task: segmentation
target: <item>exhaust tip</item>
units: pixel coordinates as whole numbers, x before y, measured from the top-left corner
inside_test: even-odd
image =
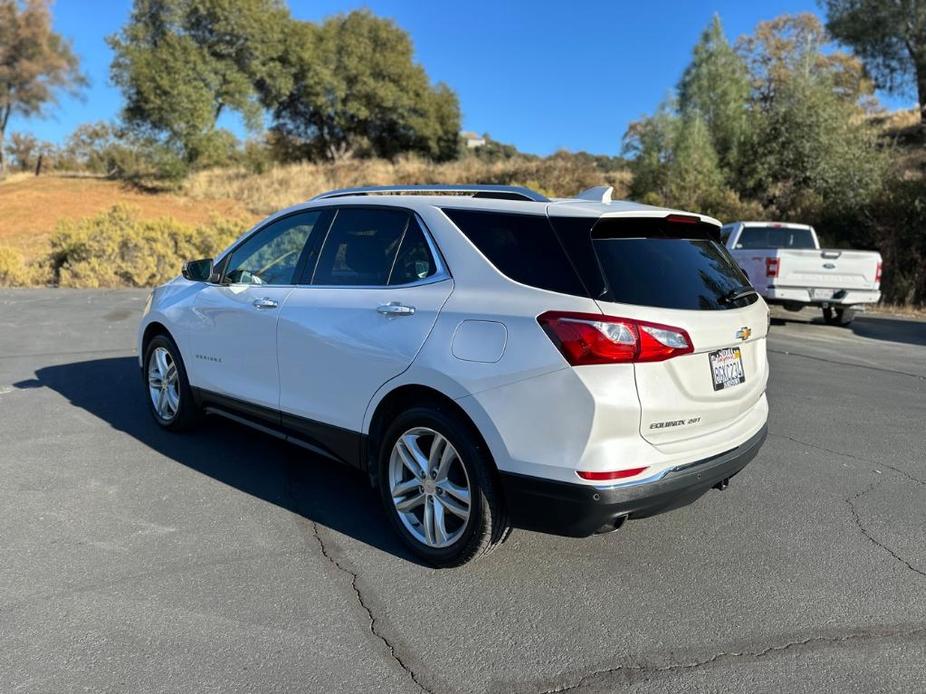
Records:
[[[595,534],[605,534],[618,531],[626,521],[629,515],[625,515],[619,516],[608,523],[605,524],[595,531]]]
[[[713,486],[713,489],[720,491],[726,490],[728,487],[730,482],[730,478],[725,478]]]

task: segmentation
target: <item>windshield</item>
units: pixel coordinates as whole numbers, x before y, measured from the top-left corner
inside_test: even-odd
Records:
[[[770,227],[764,226],[750,227],[746,226],[742,231],[735,247],[737,249],[816,249],[812,232],[809,228]]]

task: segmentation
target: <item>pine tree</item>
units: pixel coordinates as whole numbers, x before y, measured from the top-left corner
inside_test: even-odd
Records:
[[[715,15],[710,25],[706,28],[694,49],[692,61],[686,69],[678,86],[680,112],[686,117],[697,115],[707,128],[723,170],[730,173],[738,166],[737,153],[747,127],[747,108],[750,92],[749,79],[745,63],[736,53],[726,39],[719,17]]]
[[[723,175],[721,170],[719,157],[713,145],[710,131],[699,111],[683,116],[680,124],[668,173],[668,187],[669,199],[672,205],[684,209],[702,210],[713,199],[723,187]]]

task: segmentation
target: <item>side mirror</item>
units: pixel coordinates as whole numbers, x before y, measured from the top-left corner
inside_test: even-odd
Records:
[[[200,259],[187,261],[182,265],[182,276],[190,281],[203,282],[209,281],[213,270],[213,259]]]

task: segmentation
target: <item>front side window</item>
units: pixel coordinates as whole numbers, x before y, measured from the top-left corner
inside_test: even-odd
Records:
[[[224,277],[227,283],[238,284],[269,285],[288,285],[294,283],[296,272],[310,236],[323,214],[323,210],[299,213],[271,223],[255,234],[234,250],[227,264]]]
[[[338,210],[319,257],[312,284],[326,286],[386,286],[411,216],[406,210],[343,207]]]

